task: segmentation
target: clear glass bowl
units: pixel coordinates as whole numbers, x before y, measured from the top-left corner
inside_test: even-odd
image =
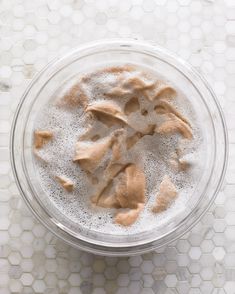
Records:
[[[213,92],[207,82],[187,63],[178,57],[155,45],[132,40],[104,40],[82,46],[48,64],[32,81],[22,98],[16,112],[12,127],[11,138],[11,161],[17,185],[26,203],[37,218],[52,232],[61,239],[75,247],[98,254],[114,256],[130,255],[147,252],[160,247],[178,238],[196,224],[214,200],[220,188],[225,172],[227,160],[227,133],[222,111]],[[204,130],[205,156],[204,168],[198,181],[195,191],[188,206],[180,216],[162,229],[148,231],[130,236],[125,235],[103,234],[90,230],[86,230],[74,223],[52,205],[39,185],[34,166],[32,151],[32,138],[34,122],[38,112],[47,102],[60,86],[70,77],[91,67],[105,62],[136,63],[152,67],[183,90],[187,97],[190,97],[192,103],[197,112],[200,121]]]

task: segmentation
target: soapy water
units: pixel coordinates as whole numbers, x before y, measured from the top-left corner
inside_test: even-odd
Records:
[[[203,147],[202,132],[199,126],[196,113],[189,100],[177,86],[170,83],[179,94],[171,101],[177,109],[181,113],[189,120],[192,126],[194,139],[185,145],[185,154],[192,164],[191,168],[185,172],[177,172],[169,165],[169,159],[176,146],[180,136],[177,134],[169,136],[156,134],[144,136],[130,149],[126,156],[127,161],[136,163],[143,168],[146,178],[146,204],[137,221],[131,226],[123,227],[114,223],[113,219],[117,210],[91,206],[90,197],[94,195],[95,187],[85,173],[78,164],[73,162],[76,143],[81,135],[85,132],[88,122],[82,108],[65,109],[57,104],[59,100],[75,81],[79,80],[79,74],[71,82],[71,79],[57,91],[48,104],[40,111],[35,122],[35,129],[49,130],[53,132],[53,140],[45,144],[43,148],[37,151],[39,155],[45,162],[35,159],[35,165],[40,181],[41,188],[54,206],[63,214],[73,222],[86,229],[109,234],[115,230],[115,234],[134,234],[158,228],[169,222],[174,221],[175,216],[181,213],[188,205],[195,189],[202,166],[202,151]],[[156,214],[151,212],[151,208],[155,202],[159,187],[164,175],[169,175],[178,190],[178,197],[166,211]],[[116,81],[113,75],[107,73],[93,78],[84,90],[89,97],[89,102],[104,100],[110,100],[104,94],[115,86]],[[145,124],[147,119],[149,124],[156,123],[156,114],[153,110],[154,105],[151,105],[141,96],[139,100],[141,107],[148,110],[147,118],[138,112],[130,114],[129,119],[133,125],[140,128]],[[74,182],[74,190],[70,193],[63,189],[54,178],[61,175],[65,176]],[[149,69],[144,68],[148,78],[166,80],[157,73]],[[119,126],[115,126],[111,128],[103,127],[101,132],[103,137],[108,135]],[[122,108],[129,98],[114,99]],[[125,73],[128,77],[144,69],[138,65],[135,72]],[[132,132],[131,128],[127,128],[128,135]],[[97,129],[101,129],[99,123]]]

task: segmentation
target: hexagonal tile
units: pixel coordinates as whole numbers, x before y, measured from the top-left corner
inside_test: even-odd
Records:
[[[28,231],[24,231],[21,235],[21,239],[23,243],[30,245],[31,245],[34,239],[34,237],[32,233],[33,232]]]
[[[44,280],[47,286],[51,288],[55,287],[57,283],[57,275],[56,277],[55,273],[47,273]]]
[[[177,243],[177,251],[180,253],[185,253],[189,251],[190,245],[188,241],[186,240],[179,240]]]
[[[167,260],[172,260],[172,261],[176,260],[177,256],[177,251],[175,247],[167,247],[164,253],[165,256]]]
[[[91,267],[82,267],[81,271],[80,272],[81,277],[84,279],[89,279],[93,276],[92,275],[93,272]]]
[[[45,267],[47,271],[48,272],[55,272],[57,268],[58,265],[57,264],[56,260],[49,259],[47,260],[46,261]]]
[[[31,258],[33,254],[33,248],[30,246],[25,245],[21,248],[20,252],[22,256],[22,257],[27,258]]]
[[[31,230],[33,228],[34,224],[33,219],[32,221],[32,217],[26,217],[22,218],[21,226],[23,230]]]
[[[201,243],[200,247],[203,253],[207,253],[212,252],[212,251],[214,247],[214,245],[212,241],[210,240],[205,240]]]
[[[225,239],[223,234],[221,233],[217,233],[212,239],[213,242],[215,246],[224,246],[226,239]]]
[[[231,226],[228,226],[225,231],[225,236],[226,236],[228,240],[235,241],[235,227]]]
[[[154,294],[153,290],[150,288],[143,288],[141,292],[139,293],[142,294]]]
[[[119,288],[115,294],[125,294],[129,292],[127,291],[129,291],[127,287],[123,287]]]
[[[138,268],[134,267],[135,268],[131,268],[128,274],[131,281],[139,281],[141,278],[143,273],[141,269],[142,268]]]
[[[75,294],[79,293],[80,294],[81,292],[79,287],[70,287],[69,292],[68,290],[68,294]]]
[[[20,279],[22,283],[24,286],[28,286],[32,285],[33,281],[33,276],[29,273],[23,273]]]
[[[191,276],[189,271],[187,267],[177,267],[179,268],[175,271],[177,279],[179,280],[177,281],[188,281],[190,279],[190,275]]]
[[[192,294],[199,294],[203,293],[199,290],[201,289],[196,288],[192,288],[188,290],[190,291],[187,293]]]
[[[201,275],[193,275],[191,281],[191,286],[194,287],[199,287],[202,281],[201,277],[199,276]]]
[[[142,283],[139,281],[131,281],[128,287],[129,293],[134,293],[132,294],[138,293],[138,290],[140,293],[143,288]]]
[[[22,290],[23,286],[20,280],[12,279],[14,280],[10,280],[9,287],[9,288],[12,294],[13,293],[22,293]]]
[[[61,255],[63,251],[64,254],[68,252],[70,247],[69,246],[69,245],[64,242],[60,241],[62,242],[56,242],[55,244],[55,248],[57,252],[58,250],[60,253]]]
[[[117,278],[118,274],[118,270],[114,267],[107,267],[104,272],[104,274],[107,280],[113,280]]]
[[[214,276],[212,281],[214,286],[214,287],[221,288],[223,288],[226,281],[225,278],[226,277],[222,274],[217,274],[215,275]]]
[[[99,287],[103,287],[105,283],[105,279],[104,275],[100,274],[94,274],[93,277],[93,282],[95,286]]]
[[[224,232],[226,228],[226,222],[222,219],[219,219],[215,220],[213,227],[214,231],[220,233],[220,232]]]
[[[35,280],[32,286],[36,294],[37,293],[44,293],[46,288],[46,286],[43,280]]]
[[[80,262],[78,261],[72,261],[70,260],[69,264],[69,268],[71,272],[79,272],[81,270],[81,266],[82,266]],[[93,270],[98,273],[99,271],[100,273],[100,269],[99,268],[98,272],[96,267],[94,267],[94,263],[93,266]],[[101,271],[102,273],[103,271],[103,270]]]
[[[117,277],[117,282],[118,286],[123,287],[127,287],[129,284],[129,276],[126,274],[119,274],[118,279]]]
[[[200,285],[200,289],[202,293],[206,293],[205,292],[209,294],[212,293],[214,287],[213,286],[211,282],[209,281],[202,281],[204,282]]]
[[[169,287],[175,287],[177,283],[177,279],[175,275],[171,274],[172,275],[168,275],[164,278],[166,279],[164,280],[166,285]]]
[[[106,281],[105,284],[104,289],[105,289],[107,293],[109,293],[113,291],[115,294],[116,289],[117,291],[117,286],[116,281]]]
[[[36,238],[36,240],[35,238],[33,242],[32,246],[33,244],[33,249],[36,251],[44,251],[45,247],[46,247],[46,243],[44,239],[40,238]]]
[[[68,280],[72,287],[73,286],[80,286],[81,282],[81,278],[79,274],[73,273],[70,275]]]
[[[93,293],[102,294],[106,294],[106,291],[104,289],[100,288],[97,288],[97,287],[93,289]]]
[[[190,290],[190,286],[188,282],[184,281],[179,281],[177,284],[176,288],[178,292],[178,293],[183,294],[188,294]]]
[[[144,260],[141,266],[141,269],[144,274],[148,274],[152,273],[152,272],[154,268],[154,266],[151,260],[146,260],[145,262]]]
[[[202,252],[201,254],[201,250],[200,247],[191,247],[189,253],[189,257],[190,255],[191,259],[196,260],[200,259]]]
[[[47,258],[54,258],[56,257],[56,253],[55,249],[53,245],[47,245],[45,249],[45,254]]]
[[[142,274],[143,287],[146,288],[152,287],[154,283],[154,280],[152,276],[153,275],[145,274],[143,276]]]
[[[132,256],[134,257],[130,257],[128,261],[130,265],[130,266],[135,267],[139,267],[143,261],[141,256]]]
[[[1,234],[0,245],[5,246],[6,249],[6,244],[10,243],[9,242],[9,236],[8,232],[4,231],[6,232],[2,231]]]
[[[215,263],[215,259],[213,255],[211,254],[203,254],[200,258],[199,262],[202,267],[212,267],[212,269]]]
[[[9,277],[6,273],[2,273],[0,276],[0,284],[3,289],[4,292],[4,288],[6,288],[8,286],[9,282]]]
[[[14,224],[10,225],[9,229],[9,233],[11,237],[19,237],[21,235],[22,231],[22,229],[19,224]]]
[[[216,260],[220,261],[223,260],[223,259],[225,255],[225,251],[223,247],[216,247],[213,251],[213,256],[214,256]]]
[[[36,236],[34,237],[43,237],[45,235],[46,231],[45,227],[39,224],[35,224],[37,225],[34,225],[33,230],[32,230],[34,235]]]
[[[177,262],[178,266],[188,266],[190,264],[190,260],[188,255],[183,254],[179,254],[177,257]]]
[[[197,262],[194,262],[190,263],[189,267],[188,267],[191,274],[193,274],[200,273],[201,269],[201,265]]]
[[[166,283],[165,285],[164,281],[155,281],[152,287],[152,288],[155,294],[156,293],[165,293],[167,288]]]
[[[177,269],[177,263],[174,261],[167,261],[165,264],[165,268],[167,273],[169,274],[171,273],[175,273]]]
[[[214,274],[213,269],[212,269],[209,267],[205,267],[204,269],[203,267],[200,273],[200,275],[202,279],[202,280],[206,281],[204,280],[208,280],[208,281],[212,279],[213,275]]]
[[[26,272],[32,272],[33,266],[33,261],[30,259],[23,259],[20,264],[23,271]]]
[[[121,260],[115,257],[105,257],[105,263],[109,266],[115,266],[118,262],[119,261]]]
[[[2,218],[1,219],[0,226],[0,230],[7,230],[10,225],[10,222],[8,218],[6,217]]]
[[[10,267],[8,273],[10,278],[13,279],[19,279],[22,273],[22,268],[18,265],[13,265],[11,266]]]
[[[61,258],[57,258],[57,265],[58,265],[56,269],[56,272],[55,272],[59,280],[60,279],[67,279],[69,275],[69,269],[68,262],[65,260]]]
[[[189,243],[190,241],[191,246],[196,247],[196,246],[200,246],[201,243],[203,238],[202,235],[198,234],[191,234],[189,238]]]
[[[165,278],[167,274],[164,268],[160,267],[156,268],[155,268],[152,274],[153,277],[155,281],[160,281],[165,279],[163,278]]]
[[[227,224],[228,225],[232,225],[230,226],[235,225],[235,212],[228,212],[226,215],[225,219]]]
[[[120,260],[117,264],[117,270],[121,273],[128,273],[130,268],[130,266],[127,260]]]
[[[19,265],[21,261],[21,257],[19,253],[17,252],[14,252],[10,253],[10,254],[8,258],[11,264],[14,265]]]
[[[232,294],[234,292],[235,282],[233,281],[227,281],[224,286],[224,288],[226,292],[226,294]]]
[[[161,254],[154,254],[153,261],[154,265],[158,267],[160,267],[164,265],[166,261],[166,259],[165,255]]]
[[[94,256],[92,254],[84,253],[83,253],[81,257],[81,262],[82,260],[83,265],[88,266],[92,264],[94,259]]]

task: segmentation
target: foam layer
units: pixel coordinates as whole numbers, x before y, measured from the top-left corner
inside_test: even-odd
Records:
[[[172,102],[180,112],[189,119],[193,129],[194,140],[186,144],[184,152],[193,164],[189,171],[176,173],[169,164],[169,159],[176,146],[180,135],[165,136],[156,134],[152,136],[145,136],[126,154],[126,161],[138,163],[144,170],[146,177],[147,188],[146,192],[147,202],[144,209],[136,223],[127,228],[119,226],[113,223],[113,218],[115,210],[96,207],[91,207],[90,198],[94,192],[94,188],[84,171],[81,170],[78,164],[73,163],[76,142],[86,129],[88,122],[81,107],[68,109],[58,106],[57,102],[72,85],[76,81],[84,77],[84,72],[61,87],[50,103],[41,110],[35,122],[35,129],[43,129],[53,131],[54,139],[37,152],[47,163],[36,160],[35,165],[39,176],[41,187],[54,206],[74,222],[87,229],[105,233],[115,232],[115,234],[133,234],[160,227],[169,222],[173,222],[176,215],[181,213],[189,203],[197,184],[197,179],[201,169],[202,155],[202,133],[198,125],[196,114],[190,102],[178,88],[174,85],[179,95]],[[84,91],[89,97],[90,101],[111,100],[104,94],[113,90],[119,76],[107,72],[99,75],[85,75],[91,81],[84,86]],[[151,207],[155,200],[162,179],[165,174],[169,175],[179,191],[179,195],[177,199],[168,210],[159,214],[152,214]],[[158,123],[153,109],[154,105],[148,104],[143,96],[139,100],[141,107],[148,111],[148,117],[143,116],[140,112],[133,113],[129,115],[130,124],[139,129],[146,125],[146,118],[148,124]],[[75,188],[73,192],[69,193],[62,189],[54,177],[61,175],[65,176],[74,182]],[[150,69],[145,69],[146,75],[146,82],[164,79]],[[109,134],[118,127],[114,126],[109,128],[98,124],[97,129],[103,137]],[[135,72],[125,72],[125,78],[138,75],[144,68],[137,66]],[[129,99],[128,95],[114,101],[122,108]],[[131,128],[127,128],[128,135],[134,132]],[[107,154],[106,159],[111,155]]]

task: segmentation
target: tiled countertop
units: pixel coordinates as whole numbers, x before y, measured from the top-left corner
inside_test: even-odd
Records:
[[[2,0],[0,4],[0,190],[0,294],[17,293],[71,294],[136,293],[152,294],[156,293],[201,294],[235,294],[235,288],[235,67],[235,0],[229,0],[79,0]],[[14,183],[9,160],[9,133],[13,114],[21,96],[32,77],[45,65],[59,53],[66,52],[72,48],[87,41],[112,37],[129,37],[151,40],[175,52],[193,64],[208,80],[217,94],[226,116],[229,133],[230,150],[228,170],[223,187],[211,209],[195,228],[178,241],[156,252],[129,258],[109,258],[99,257],[76,250],[60,241],[39,224],[24,205]]]

